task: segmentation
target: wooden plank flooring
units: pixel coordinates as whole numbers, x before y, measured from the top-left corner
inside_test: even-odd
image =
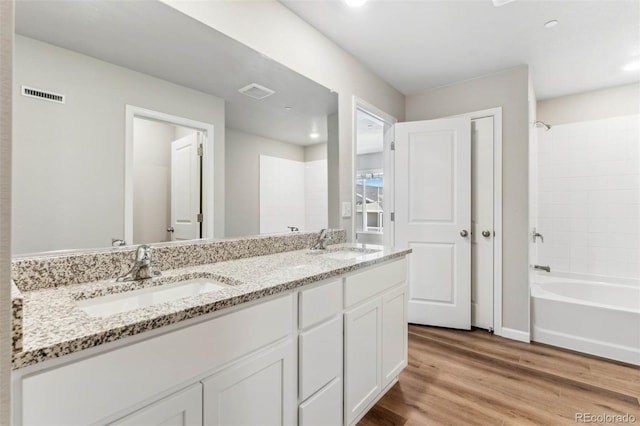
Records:
[[[359,426],[404,425],[576,425],[576,413],[590,413],[594,415],[635,415],[635,424],[640,425],[640,368],[536,343],[527,344],[494,336],[483,330],[461,331],[440,328],[409,325],[409,365],[401,375],[399,381],[372,409],[360,422]]]

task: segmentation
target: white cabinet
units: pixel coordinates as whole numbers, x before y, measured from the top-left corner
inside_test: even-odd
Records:
[[[303,401],[325,385],[341,375],[342,351],[342,319],[338,317],[310,330],[303,332],[299,335],[299,382],[300,400]]]
[[[401,286],[383,294],[382,300],[382,387],[384,388],[393,381],[407,364],[408,337],[407,314],[407,293],[406,286]]]
[[[339,279],[299,292],[299,365],[298,370],[299,380],[298,395],[299,399],[298,424],[302,426],[323,425],[342,425],[343,398],[342,377],[343,343],[342,295],[343,281]]]
[[[222,425],[226,426],[241,425],[250,426],[288,425],[295,423],[295,411],[296,392],[294,371],[295,359],[292,342],[288,340],[286,343],[227,368],[220,373],[203,380],[204,390],[203,399],[204,425]]]
[[[162,399],[124,418],[109,424],[120,426],[201,426],[203,421],[202,402],[202,384],[198,383],[183,390]]]
[[[299,426],[336,426],[342,424],[342,397],[343,393],[342,386],[342,380],[337,378],[327,385],[299,406]]]
[[[347,307],[344,316],[345,329],[344,334],[345,362],[344,385],[344,406],[345,424],[350,425],[355,424],[389,387],[407,364],[407,338],[406,261],[400,260],[369,268],[345,278],[345,303]]]
[[[381,316],[381,298],[376,298],[345,313],[345,414],[347,424],[351,424],[362,411],[374,400],[381,390],[381,372],[380,368],[381,350],[381,334],[380,330]]]

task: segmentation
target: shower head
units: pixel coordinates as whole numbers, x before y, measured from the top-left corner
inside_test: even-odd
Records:
[[[535,126],[540,128],[541,127],[545,129],[545,131],[547,131],[551,129],[551,126],[541,121],[536,121],[534,124]]]

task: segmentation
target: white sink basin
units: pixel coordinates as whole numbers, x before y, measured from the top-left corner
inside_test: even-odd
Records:
[[[79,308],[92,317],[105,317],[120,313],[131,311],[140,308],[195,296],[228,287],[230,286],[219,282],[209,278],[200,278],[185,281],[181,281],[169,284],[165,284],[147,288],[115,294],[107,295],[89,299],[77,301]]]

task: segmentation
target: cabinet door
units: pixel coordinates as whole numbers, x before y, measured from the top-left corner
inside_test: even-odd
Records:
[[[381,309],[382,299],[378,297],[368,302],[364,303],[345,313],[345,418],[347,424],[351,424],[358,416],[377,396],[381,390],[381,370],[380,366],[381,350]]]
[[[121,426],[138,426],[142,425],[149,426],[153,425],[160,426],[202,426],[202,383],[197,383],[184,390],[164,398],[130,415],[111,424]]]
[[[400,373],[407,363],[407,311],[406,286],[403,286],[389,291],[382,296],[382,387],[387,386]]]
[[[262,426],[295,424],[297,398],[294,373],[295,361],[292,341],[255,355],[230,367],[211,377],[204,380],[204,424],[229,426],[240,425],[251,425]]]

